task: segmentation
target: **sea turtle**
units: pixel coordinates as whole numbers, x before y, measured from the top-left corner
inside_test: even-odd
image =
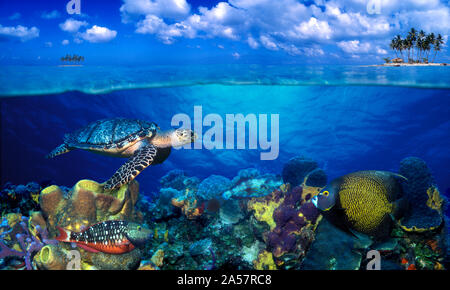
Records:
[[[114,118],[112,119],[104,119],[93,122],[82,128],[74,132],[64,136],[64,143],[54,149],[46,158],[52,158],[58,155],[63,154],[75,149],[81,149],[104,155],[118,157],[129,157],[129,160],[119,168],[111,178],[105,182],[104,187],[108,191],[119,187],[131,181],[143,170],[148,166],[162,163],[169,156],[172,146],[181,146],[195,141],[197,136],[192,130],[186,129],[179,129],[162,132],[155,123],[134,119]]]

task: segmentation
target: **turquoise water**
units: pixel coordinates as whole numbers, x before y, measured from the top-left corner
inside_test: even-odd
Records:
[[[398,171],[399,161],[408,156],[419,156],[429,164],[442,193],[450,189],[450,81],[450,69],[445,67],[417,68],[256,66],[199,66],[191,67],[109,68],[87,67],[7,67],[0,71],[0,94],[8,98],[1,98],[1,183],[10,182],[21,184],[31,181],[52,180],[58,184],[71,186],[81,179],[88,178],[103,182],[109,178],[125,160],[76,151],[48,160],[43,157],[62,142],[62,136],[98,119],[118,117],[137,118],[156,122],[163,129],[170,129],[172,116],[182,112],[194,119],[194,106],[202,106],[203,115],[216,114],[225,120],[226,114],[278,114],[279,121],[279,154],[277,159],[268,161],[260,160],[261,149],[227,150],[223,149],[175,150],[164,164],[146,169],[138,178],[144,192],[156,192],[159,185],[159,178],[172,169],[183,169],[191,175],[205,178],[212,174],[220,174],[232,178],[242,168],[255,167],[262,171],[280,174],[285,163],[294,156],[306,155],[316,160],[326,171],[330,179],[353,171],[370,169]],[[203,126],[203,133],[208,130],[209,126]]]
[[[3,66],[0,72],[0,96],[17,96],[55,94],[70,91],[79,91],[90,94],[105,93],[117,90],[123,90],[141,88],[154,88],[197,85],[202,84],[247,85],[275,85],[292,86],[305,85],[344,86],[392,86],[430,88],[450,88],[450,69],[446,67],[394,67],[330,66],[299,66],[229,65],[187,65],[183,66],[153,66],[145,67],[123,66],[93,66],[71,67],[45,66]]]

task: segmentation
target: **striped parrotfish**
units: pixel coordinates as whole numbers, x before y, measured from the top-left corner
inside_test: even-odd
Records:
[[[91,252],[100,252],[112,254],[123,254],[131,251],[136,247],[142,246],[151,236],[150,230],[138,224],[125,221],[110,220],[94,224],[80,232],[76,232],[58,227],[59,235],[56,239],[61,242],[75,243],[79,247]]]
[[[315,206],[335,225],[347,232],[353,234],[352,230],[374,237],[376,239],[382,239],[388,236],[392,229],[393,219],[399,218],[406,208],[407,205],[406,200],[400,198],[402,193],[401,180],[406,180],[406,178],[398,174],[385,171],[358,171],[360,172],[351,173],[335,179],[329,184],[316,196],[312,200]]]

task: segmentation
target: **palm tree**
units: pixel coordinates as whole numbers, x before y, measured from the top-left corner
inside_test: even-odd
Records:
[[[422,29],[417,36],[417,41],[416,45],[418,49],[417,59],[420,63],[421,56],[424,49],[425,35],[426,35],[424,31]]]
[[[403,41],[400,35],[397,35],[397,37],[395,39],[397,49],[400,53],[403,60],[403,51],[405,48],[403,44]]]
[[[408,40],[410,47],[412,50],[412,56],[414,56],[414,49],[415,43],[417,39],[417,33],[415,29],[413,28],[411,28],[410,32],[408,34]]]
[[[442,38],[441,34],[438,34],[438,35],[433,44],[434,46],[435,56],[434,54],[433,62],[433,64],[436,57],[437,53],[437,52],[441,50],[441,45],[444,44],[443,38]]]
[[[391,40],[390,47],[393,51],[394,50],[395,53],[397,58],[398,58],[397,47],[397,45],[396,38],[394,38]]]
[[[429,54],[431,50],[431,46],[434,42],[435,41],[435,37],[434,33],[431,33],[427,35],[424,42],[424,49],[426,52],[426,58],[425,58],[428,63],[429,58]]]

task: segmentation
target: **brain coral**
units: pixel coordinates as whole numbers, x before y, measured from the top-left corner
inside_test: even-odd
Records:
[[[197,195],[200,200],[210,200],[216,198],[221,198],[221,195],[231,187],[231,180],[225,177],[218,175],[212,175],[207,178],[203,180],[200,184],[198,188]]]

